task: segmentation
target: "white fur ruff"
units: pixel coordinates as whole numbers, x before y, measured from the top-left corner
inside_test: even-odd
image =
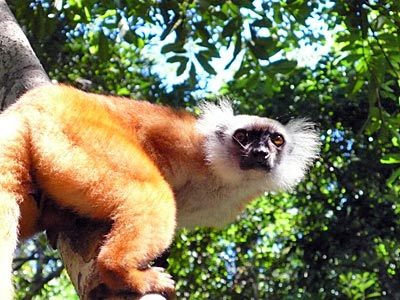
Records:
[[[305,173],[312,163],[318,156],[319,148],[319,137],[317,133],[314,129],[314,124],[304,119],[295,119],[284,125],[275,120],[247,115],[234,115],[231,103],[227,100],[221,100],[218,105],[211,103],[203,102],[201,105],[202,113],[197,124],[197,128],[206,138],[204,146],[207,160],[211,167],[219,177],[227,182],[237,183],[253,179],[257,181],[262,178],[264,182],[263,187],[263,191],[273,191],[290,190],[303,178]],[[286,143],[279,165],[269,173],[258,171],[241,170],[237,162],[237,158],[233,157],[227,148],[231,142],[230,138],[237,129],[242,128],[251,128],[252,126],[273,128],[279,132],[284,136]],[[225,140],[221,139],[221,132],[228,138]]]

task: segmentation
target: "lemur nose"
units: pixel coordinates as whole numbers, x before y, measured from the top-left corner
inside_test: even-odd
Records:
[[[255,148],[252,150],[252,154],[256,162],[261,163],[265,162],[265,161],[269,156],[270,154],[268,150],[264,147],[257,147],[259,148]]]

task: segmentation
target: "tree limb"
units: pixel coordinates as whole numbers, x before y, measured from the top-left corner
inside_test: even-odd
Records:
[[[22,94],[30,88],[49,82],[50,80],[44,70],[22,30],[4,0],[0,0],[0,84],[0,109],[3,109],[12,103]]]

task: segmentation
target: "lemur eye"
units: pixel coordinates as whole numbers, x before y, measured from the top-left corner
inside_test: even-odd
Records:
[[[243,145],[247,144],[248,140],[248,133],[247,131],[243,129],[239,129],[234,133],[233,138],[234,140]]]
[[[282,146],[283,145],[285,141],[282,135],[278,134],[275,134],[271,136],[271,140],[274,145],[278,147]]]

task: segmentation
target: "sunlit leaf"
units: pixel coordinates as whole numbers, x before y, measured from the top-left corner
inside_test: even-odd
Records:
[[[391,164],[400,163],[400,154],[394,153],[390,154],[388,154],[384,156],[381,158],[381,162],[385,164]]]

